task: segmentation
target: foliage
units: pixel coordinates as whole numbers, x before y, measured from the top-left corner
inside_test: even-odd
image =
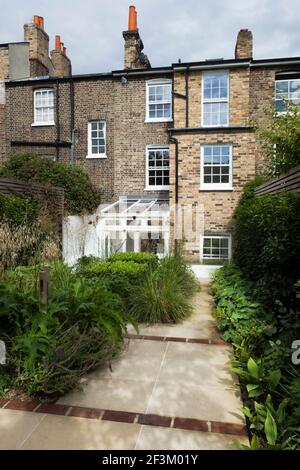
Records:
[[[275,110],[271,110],[267,112],[265,122],[257,128],[258,135],[260,139],[262,150],[266,157],[269,164],[269,175],[276,176],[287,171],[300,164],[300,123],[299,106],[292,105],[287,102],[285,104],[287,113],[279,113]]]
[[[136,286],[141,282],[149,268],[147,264],[143,263],[136,263],[133,261],[116,261],[112,262],[108,261],[99,261],[101,262],[92,263],[78,272],[79,274],[94,280],[95,282],[99,282],[99,280],[106,285],[107,289],[119,294],[122,298],[127,299],[132,288]]]
[[[251,286],[241,277],[240,273],[234,265],[228,264],[217,271],[214,276],[213,288],[216,302],[215,314],[218,321],[219,328],[223,332],[223,336],[226,341],[230,341],[237,345],[243,344],[250,351],[260,348],[267,338],[276,333],[276,329],[271,322],[271,317],[261,303],[254,301],[251,297]]]
[[[251,424],[250,429],[261,432],[263,431],[266,437],[267,447],[271,449],[281,448],[280,444],[278,441],[280,437],[284,432],[284,426],[286,418],[286,410],[289,400],[287,399],[282,400],[276,410],[273,404],[272,399],[270,394],[268,394],[265,403],[254,402],[254,410],[252,411],[247,407],[243,407],[243,411],[245,415],[249,420]],[[257,444],[257,439],[250,443],[252,447],[254,442]],[[259,449],[257,446],[255,450]]]
[[[41,261],[46,259],[48,260],[59,256],[60,252],[59,247],[59,242],[53,234],[46,234],[39,220],[37,222],[30,225],[20,225],[18,226],[12,225],[7,222],[0,222],[0,244],[1,248],[0,255],[0,272],[7,268],[12,268],[20,265],[24,265]]]
[[[250,423],[250,428],[253,433],[249,449],[256,450],[261,448],[276,449],[300,449],[300,372],[291,366],[291,347],[292,339],[299,337],[300,332],[299,311],[289,311],[285,309],[270,309],[265,305],[253,298],[257,291],[255,282],[247,280],[241,271],[233,265],[229,264],[220,269],[214,274],[213,287],[216,305],[215,311],[218,325],[223,333],[223,337],[234,344],[235,356],[231,363],[233,371],[238,374],[242,387],[245,404],[243,410]]]
[[[20,268],[14,271],[6,272],[0,286],[0,336],[7,339],[7,352],[13,384],[30,394],[59,395],[73,388],[79,383],[80,378],[90,370],[107,362],[119,351],[129,317],[124,311],[122,299],[105,288],[101,283],[92,283],[89,279],[79,278],[61,262],[50,263],[51,281],[47,306],[41,303],[38,293],[38,267]]]
[[[124,253],[115,253],[108,258],[109,263],[110,262],[123,261],[131,261],[140,264],[146,264],[153,269],[157,267],[158,263],[158,259],[154,254],[150,253],[146,253],[140,252],[142,253],[130,252],[126,252]]]
[[[100,204],[100,193],[92,184],[88,176],[81,167],[69,165],[59,162],[41,158],[34,154],[22,153],[24,154],[17,154],[9,158],[0,169],[0,176],[10,177],[14,177],[27,182],[46,182],[64,189],[65,205],[65,210],[69,213],[73,215],[89,212],[93,212]]]
[[[157,322],[168,323],[176,323],[185,318],[191,311],[190,299],[193,292],[197,289],[197,284],[191,272],[180,256],[164,258],[160,263],[159,268],[155,271],[149,272],[143,283],[139,285],[131,292],[130,301],[130,313],[137,321],[151,323]]]
[[[290,193],[253,197],[254,182],[246,188],[235,213],[234,250],[234,261],[242,271],[245,278],[255,282],[255,296],[270,308],[274,306],[275,302],[280,302],[285,306],[291,308],[297,304],[296,293],[293,287],[299,278],[300,248],[300,194]]]
[[[37,211],[38,207],[36,202],[16,196],[0,194],[0,220],[15,225],[29,224],[34,222],[37,218]]]

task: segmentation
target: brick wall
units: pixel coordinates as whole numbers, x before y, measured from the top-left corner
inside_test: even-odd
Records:
[[[157,192],[145,191],[146,177],[146,145],[168,144],[167,123],[145,123],[146,113],[146,79],[128,78],[127,84],[123,84],[119,78],[104,79],[78,80],[74,81],[75,108],[74,119],[74,126],[77,131],[74,153],[76,164],[81,165],[89,174],[93,183],[103,191],[103,201],[109,202],[116,199],[121,195],[134,195],[157,194]],[[35,88],[52,87],[55,92],[55,104],[57,86],[56,82],[48,81],[46,85],[42,82],[34,85],[30,83],[9,86],[7,93],[7,125],[8,131],[7,136],[8,154],[11,155],[19,151],[29,150],[44,155],[56,154],[56,148],[11,146],[10,142],[16,140],[55,142],[58,137],[58,126],[32,126],[34,117],[33,100],[33,93]],[[106,120],[107,132],[107,158],[88,159],[88,122],[94,120]],[[59,141],[71,142],[71,128],[70,85],[69,81],[59,81]],[[67,163],[70,158],[70,150],[59,148],[59,159]]]

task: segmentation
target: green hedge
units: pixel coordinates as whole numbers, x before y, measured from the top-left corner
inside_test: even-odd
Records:
[[[38,207],[36,203],[27,199],[21,198],[16,196],[4,195],[0,194],[0,220],[7,221],[16,225],[20,225],[26,223],[32,223],[37,217]]]
[[[43,159],[36,155],[32,154],[16,154],[6,161],[0,169],[0,176],[9,177],[14,177],[26,181],[30,181],[47,182],[55,186],[64,188],[65,194],[65,208],[67,212],[73,215],[89,212],[93,212],[100,204],[100,193],[92,184],[87,174],[83,169],[78,166],[64,164],[59,162]]]
[[[300,195],[295,193],[284,193],[276,195],[269,195],[254,197],[253,192],[256,182],[248,185],[235,213],[234,254],[234,260],[247,280],[256,281],[256,289],[258,295],[265,304],[271,305],[278,300],[282,302],[287,306],[292,306],[295,301],[294,291],[293,287],[299,278],[300,250]]]
[[[158,263],[158,259],[154,254],[150,253],[140,253],[130,252],[127,252],[123,253],[116,253],[114,254],[109,257],[108,261],[112,262],[121,261],[131,261],[140,264],[146,264],[153,268],[157,267]]]
[[[131,261],[116,261],[112,262],[108,261],[100,261],[89,265],[81,270],[77,271],[79,275],[90,278],[93,278],[97,283],[100,279],[110,291],[120,294],[126,301],[132,288],[142,282],[149,268],[149,266],[145,263],[142,264]]]

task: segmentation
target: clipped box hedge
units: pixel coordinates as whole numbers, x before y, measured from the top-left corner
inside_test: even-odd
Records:
[[[109,261],[114,263],[118,261],[132,262],[140,264],[146,264],[153,268],[156,268],[158,264],[158,259],[154,254],[150,253],[149,253],[124,252],[126,253],[116,253],[110,256],[108,260]]]

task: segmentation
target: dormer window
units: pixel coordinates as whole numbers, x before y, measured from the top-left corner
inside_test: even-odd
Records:
[[[275,100],[276,110],[279,112],[286,112],[286,104],[289,103],[295,105],[300,105],[300,78],[298,79],[284,79],[276,80],[275,91]]]
[[[33,126],[42,126],[55,125],[54,118],[54,89],[39,89],[34,91],[34,121]]]
[[[172,121],[172,81],[168,79],[152,80],[147,82],[147,92],[146,115],[146,122],[165,122]]]

